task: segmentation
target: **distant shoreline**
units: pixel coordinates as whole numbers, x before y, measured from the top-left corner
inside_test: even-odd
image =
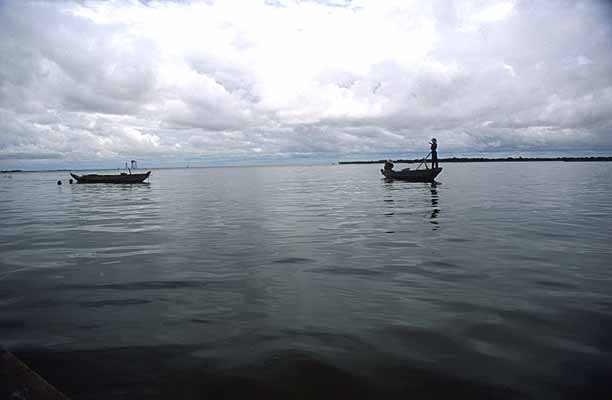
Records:
[[[462,157],[440,158],[437,160],[441,163],[459,163],[482,162],[536,162],[544,161],[567,162],[578,162],[585,161],[608,162],[612,161],[612,156],[598,156],[594,157],[513,157],[497,158],[475,157]],[[341,165],[352,164],[383,164],[386,160],[357,161],[340,161],[337,163]],[[396,159],[398,160],[390,160],[395,163],[415,163],[422,162],[424,159]]]
[[[581,156],[579,157],[502,157],[498,158],[480,157],[451,157],[438,159],[440,163],[461,163],[484,162],[557,162],[608,162],[612,161],[612,156]],[[26,173],[49,172],[94,171],[126,171],[122,168],[71,168],[49,169],[12,169],[0,170],[0,174]],[[163,166],[144,168],[138,170],[146,170],[150,169],[155,170],[175,169],[228,168],[257,167],[279,167],[284,166],[303,165],[301,164],[255,164],[251,165],[214,165],[185,167],[179,166]],[[336,161],[338,162],[329,161],[318,163],[314,163],[311,165],[329,165],[329,162],[338,165],[363,164],[384,164],[385,158],[378,160]],[[393,163],[419,163],[423,161],[422,159],[393,159]]]

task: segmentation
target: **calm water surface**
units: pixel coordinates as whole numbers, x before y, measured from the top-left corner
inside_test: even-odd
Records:
[[[204,395],[257,394],[282,397],[375,397],[383,395],[444,398],[459,393],[475,398],[606,398],[611,392],[612,350],[612,163],[526,163],[446,164],[437,185],[383,181],[375,165],[188,169],[154,170],[149,185],[67,185],[67,174],[56,172],[0,175],[0,344],[13,351],[73,398],[199,398]]]

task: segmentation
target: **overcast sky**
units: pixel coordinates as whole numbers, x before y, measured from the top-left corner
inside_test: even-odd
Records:
[[[341,1],[245,0],[158,2],[117,1],[113,2],[0,1],[0,166],[45,159],[63,162],[129,159],[165,160],[218,159],[237,157],[289,157],[302,154],[378,153],[426,150],[430,137],[438,137],[441,157],[445,151],[457,154],[479,151],[612,151],[612,7],[608,1],[495,1],[465,0],[416,1],[403,0]]]

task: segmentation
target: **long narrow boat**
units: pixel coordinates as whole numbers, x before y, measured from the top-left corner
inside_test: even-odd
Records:
[[[381,173],[385,176],[386,179],[395,180],[399,180],[413,182],[433,182],[436,176],[442,171],[442,167],[427,169],[415,169],[417,170],[404,169],[400,171],[389,170],[385,170],[381,169]]]
[[[100,175],[96,174],[82,175],[81,176],[71,173],[70,175],[79,183],[101,183],[124,184],[130,184],[141,183],[148,178],[151,173],[151,170],[143,174],[130,174],[122,173],[119,175]]]

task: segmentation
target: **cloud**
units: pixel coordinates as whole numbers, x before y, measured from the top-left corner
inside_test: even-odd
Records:
[[[0,4],[0,159],[59,158],[66,161],[120,158],[180,159],[330,152],[353,153],[421,150],[432,135],[439,138],[442,151],[462,152],[500,150],[612,150],[612,31],[609,26],[612,7],[605,1],[572,2],[560,0],[546,2],[457,0],[428,2],[370,1],[153,2],[116,1],[112,2],[26,2],[9,0]]]

